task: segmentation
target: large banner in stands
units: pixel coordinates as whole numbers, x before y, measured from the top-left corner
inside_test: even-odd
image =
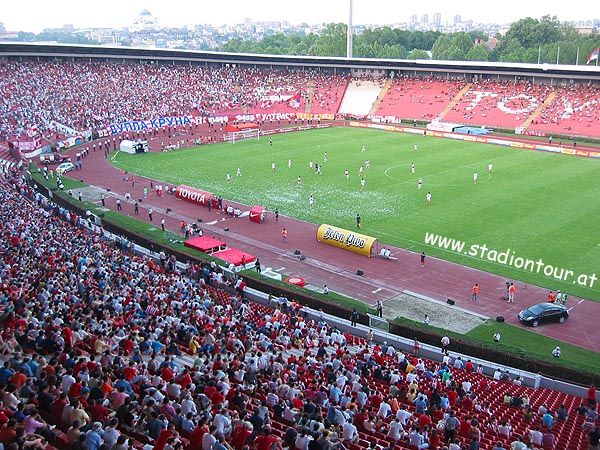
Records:
[[[192,116],[185,115],[181,116],[161,117],[160,118],[145,120],[124,122],[119,124],[112,124],[109,126],[110,134],[117,134],[127,132],[141,131],[151,129],[156,129],[165,127],[191,125],[195,123]]]
[[[208,206],[208,202],[212,197],[212,193],[195,188],[183,185],[179,185],[176,189],[175,196],[176,198],[188,201],[196,204],[202,206]]]
[[[242,123],[262,121],[263,122],[269,122],[285,120],[294,120],[298,117],[296,113],[259,113],[255,114],[245,114],[229,115],[205,117],[198,117],[199,123],[222,123],[235,122]]]
[[[241,114],[210,116],[194,116],[190,115],[163,117],[154,119],[135,121],[129,121],[117,124],[111,124],[104,130],[97,130],[100,137],[118,134],[126,132],[136,132],[153,129],[160,129],[164,127],[175,127],[179,126],[210,123],[213,124],[226,124],[230,122],[242,123],[259,121],[264,122],[273,122],[285,120],[289,121],[313,119],[331,119],[334,117],[329,114],[314,114],[308,115],[292,113],[258,113],[256,114]]]
[[[378,239],[368,236],[326,224],[322,224],[317,231],[317,241],[360,254],[366,256],[371,257],[374,246]]]

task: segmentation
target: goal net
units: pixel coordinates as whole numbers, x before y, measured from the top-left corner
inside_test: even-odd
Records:
[[[255,138],[258,140],[260,139],[260,129],[251,129],[253,130],[232,131],[224,134],[224,140],[230,143],[234,143],[238,141]]]

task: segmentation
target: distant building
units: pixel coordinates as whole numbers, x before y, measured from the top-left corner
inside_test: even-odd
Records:
[[[131,32],[154,31],[158,30],[160,28],[157,20],[148,9],[143,9],[135,19],[133,23],[129,28]]]
[[[433,23],[437,25],[440,25],[442,21],[441,18],[441,13],[434,13],[433,18]]]

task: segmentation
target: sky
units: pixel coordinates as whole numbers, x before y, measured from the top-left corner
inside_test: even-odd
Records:
[[[181,27],[193,24],[230,25],[240,23],[249,18],[256,22],[265,21],[287,21],[291,24],[306,23],[310,24],[348,22],[349,0],[230,0],[220,1],[210,0],[111,0],[93,1],[71,0],[36,0],[22,1],[1,0],[0,20],[8,31],[29,31],[38,33],[45,28],[59,28],[66,24],[71,24],[77,28],[87,28],[96,27],[117,28],[129,26],[142,9],[148,9],[161,25],[171,27]],[[540,18],[545,15],[555,16],[561,21],[596,19],[600,17],[589,17],[589,11],[600,11],[590,7],[582,0],[563,1],[517,0],[504,0],[496,2],[476,2],[463,0],[430,0],[426,2],[393,0],[353,0],[353,23],[357,25],[384,25],[405,22],[415,13],[419,18],[424,14],[429,14],[430,23],[434,13],[441,13],[443,22],[452,22],[455,15],[460,15],[463,20],[472,20],[479,23],[510,23],[525,17]]]

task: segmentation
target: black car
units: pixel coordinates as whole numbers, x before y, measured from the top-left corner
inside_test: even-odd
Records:
[[[568,309],[563,305],[554,303],[544,302],[532,306],[527,309],[523,310],[519,313],[519,318],[522,323],[536,327],[541,323],[548,322],[554,322],[563,323],[568,318],[569,314]]]

